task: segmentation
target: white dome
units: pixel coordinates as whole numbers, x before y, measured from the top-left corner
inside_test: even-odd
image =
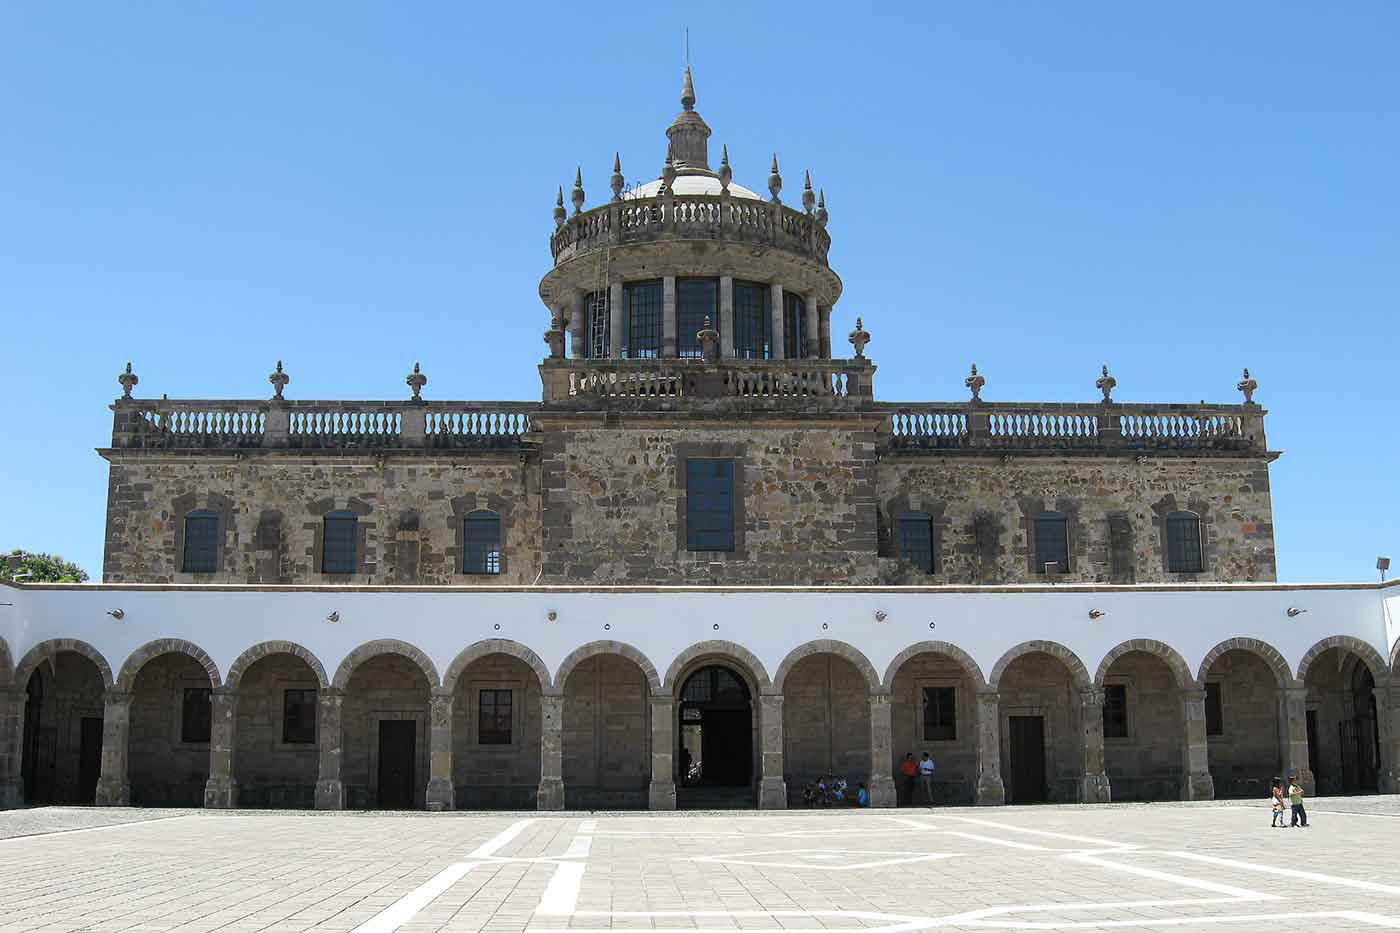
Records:
[[[721,186],[718,178],[708,175],[678,175],[673,182],[673,193],[678,196],[711,195],[718,196],[721,192]],[[660,179],[640,186],[623,194],[623,199],[648,198],[658,196],[662,187]],[[763,200],[758,194],[731,181],[729,191],[732,197]]]

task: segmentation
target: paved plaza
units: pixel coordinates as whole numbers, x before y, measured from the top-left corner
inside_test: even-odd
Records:
[[[898,933],[928,929],[1265,929],[1310,930],[1400,928],[1400,797],[1313,800],[1309,830],[1274,830],[1264,804],[1174,804],[974,809],[646,814],[391,814],[43,809],[0,813],[0,931],[355,931],[688,929],[865,930]]]

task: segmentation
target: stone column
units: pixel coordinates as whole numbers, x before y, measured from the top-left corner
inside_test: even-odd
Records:
[[[977,731],[978,773],[975,801],[978,806],[1005,805],[1005,788],[1000,771],[1001,759],[999,694],[995,689],[983,688],[977,691],[976,697],[977,709],[976,713]]]
[[[101,754],[100,773],[96,791],[95,802],[97,806],[131,806],[131,795],[128,766],[129,758],[130,714],[132,698],[131,694],[108,688],[104,697],[103,741]]]
[[[1099,687],[1089,686],[1080,689],[1080,704],[1083,762],[1079,796],[1081,803],[1107,803],[1111,801],[1111,792],[1108,778],[1104,770],[1103,693]]]
[[[570,357],[577,359],[586,358],[585,348],[587,333],[589,326],[588,313],[588,293],[580,290],[575,293],[573,311],[569,318],[568,332],[570,339]]]
[[[618,359],[622,358],[624,349],[623,339],[625,314],[623,281],[619,278],[611,281],[609,287],[609,358]]]
[[[1183,749],[1183,776],[1181,794],[1183,800],[1214,800],[1213,780],[1208,767],[1208,742],[1205,717],[1205,690],[1201,686],[1181,689],[1184,740]]]
[[[675,358],[677,354],[677,311],[676,278],[672,276],[663,276],[663,301],[662,342],[660,356],[664,358]]]
[[[719,313],[720,353],[722,359],[729,359],[735,357],[734,346],[734,280],[732,276],[721,276],[719,280]]]
[[[897,806],[897,792],[893,778],[892,727],[891,697],[889,693],[878,693],[869,695],[870,731],[870,772],[867,784],[871,807],[892,808]]]
[[[650,697],[651,735],[651,780],[648,794],[649,810],[676,810],[676,784],[673,764],[675,743],[674,731],[675,703],[671,695],[654,695]]]
[[[784,776],[783,698],[781,694],[760,696],[760,755],[758,809],[785,809],[787,805],[787,795]]]
[[[0,809],[8,809],[22,806],[25,802],[23,798],[22,769],[23,733],[24,710],[27,700],[26,693],[16,689],[0,691]]]
[[[775,282],[770,286],[771,340],[771,351],[770,358],[776,360],[784,359],[784,294],[782,285]]]
[[[1306,687],[1300,683],[1282,688],[1279,692],[1279,721],[1281,777],[1286,781],[1290,775],[1297,775],[1307,797],[1315,795],[1315,779],[1309,767],[1308,744],[1306,726]]]
[[[541,699],[542,709],[541,754],[541,777],[537,793],[537,810],[563,810],[565,806],[565,795],[562,777],[562,723],[564,698],[562,694],[544,694]]]
[[[435,687],[430,702],[430,775],[426,793],[426,809],[430,811],[449,811],[455,808],[455,793],[453,781],[453,692],[449,688]]]
[[[819,356],[824,359],[829,359],[833,357],[831,344],[830,323],[831,307],[821,307],[819,311]]]
[[[204,792],[204,807],[214,809],[233,809],[238,807],[238,786],[234,776],[234,756],[236,740],[238,696],[236,691],[226,687],[221,687],[214,690],[211,697],[211,725],[209,749],[210,759],[209,775]]]
[[[1400,793],[1400,683],[1392,683],[1384,685],[1378,684],[1375,691],[1377,703],[1377,724],[1382,756],[1379,792],[1384,793]]]
[[[818,358],[820,353],[819,315],[816,292],[809,292],[804,297],[803,349],[803,353],[806,358]]]
[[[340,689],[333,687],[325,687],[320,690],[318,698],[318,725],[317,729],[319,760],[319,772],[315,795],[315,807],[320,810],[344,810],[344,791],[341,779],[341,768],[343,737],[341,720],[344,695]]]

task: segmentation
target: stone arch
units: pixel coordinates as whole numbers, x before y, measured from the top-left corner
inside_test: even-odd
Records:
[[[1307,672],[1312,663],[1324,652],[1333,648],[1339,648],[1352,653],[1359,657],[1368,667],[1375,681],[1379,684],[1388,677],[1389,667],[1378,651],[1370,644],[1352,636],[1330,636],[1319,641],[1306,652],[1298,665],[1296,677],[1299,683],[1305,682]]]
[[[1082,661],[1072,650],[1057,642],[1044,640],[1033,640],[1020,643],[1007,651],[995,664],[988,679],[989,686],[993,688],[997,687],[1004,672],[1013,661],[1022,656],[1038,652],[1050,655],[1060,660],[1069,670],[1072,678],[1077,686],[1086,687],[1092,684],[1086,668]]]
[[[1241,650],[1252,653],[1261,658],[1274,672],[1279,687],[1289,687],[1293,682],[1289,665],[1278,650],[1261,640],[1245,636],[1238,636],[1219,643],[1206,654],[1198,668],[1197,681],[1204,684],[1211,668],[1222,655],[1231,650]]]
[[[630,644],[607,640],[599,640],[584,645],[576,649],[567,656],[561,664],[553,679],[554,685],[562,692],[568,676],[578,664],[589,658],[605,654],[614,654],[624,657],[636,664],[646,676],[651,692],[656,693],[662,691],[662,682],[653,664],[647,656]]]
[[[1175,677],[1178,687],[1189,688],[1196,684],[1188,665],[1179,653],[1167,644],[1157,640],[1143,638],[1126,641],[1116,646],[1106,654],[1100,663],[1094,678],[1094,686],[1103,687],[1105,678],[1114,662],[1124,655],[1133,652],[1141,652],[1153,655],[1164,661]]]
[[[378,639],[364,644],[351,651],[339,665],[331,685],[342,690],[346,688],[354,672],[360,665],[376,656],[383,654],[397,654],[415,663],[422,671],[427,679],[430,689],[439,686],[440,682],[437,670],[430,658],[420,649],[406,642],[396,639]]]
[[[128,693],[133,689],[137,675],[146,663],[164,654],[176,653],[188,655],[203,667],[210,681],[210,686],[218,690],[222,685],[222,680],[216,664],[209,655],[196,645],[181,639],[168,638],[151,641],[133,651],[123,665],[114,685],[119,692]]]
[[[455,690],[458,679],[468,666],[477,660],[492,654],[503,654],[520,660],[532,669],[538,678],[541,690],[547,693],[551,692],[553,682],[548,669],[539,656],[530,648],[514,640],[493,638],[475,642],[460,652],[450,665],[443,680],[443,686],[450,691]]]
[[[279,640],[272,640],[259,643],[245,650],[230,667],[226,679],[227,686],[232,689],[237,689],[245,672],[251,665],[265,657],[275,654],[286,654],[294,656],[305,662],[316,675],[319,686],[323,689],[330,685],[325,669],[321,661],[308,649],[294,642]]]
[[[773,691],[781,694],[785,682],[793,667],[801,660],[819,654],[830,654],[840,657],[854,665],[866,681],[868,691],[873,694],[884,692],[880,676],[866,656],[858,649],[843,641],[832,639],[817,639],[794,648],[782,661],[777,669],[773,679]]]
[[[921,654],[930,653],[942,654],[956,661],[976,687],[986,687],[986,680],[979,666],[973,658],[959,647],[945,641],[922,641],[909,646],[898,654],[887,667],[883,681],[883,689],[888,690],[893,687],[894,679],[903,665],[911,659]]]
[[[678,688],[680,676],[697,661],[713,656],[724,657],[736,662],[744,668],[762,694],[774,693],[773,685],[761,661],[750,651],[737,643],[721,640],[711,640],[694,644],[680,653],[670,664],[663,682],[663,691],[674,695]]]
[[[31,673],[44,659],[65,651],[74,653],[84,656],[96,666],[104,688],[112,688],[114,681],[110,665],[102,654],[87,642],[74,639],[52,639],[38,644],[29,650],[13,670],[13,684],[21,690],[26,686]]]

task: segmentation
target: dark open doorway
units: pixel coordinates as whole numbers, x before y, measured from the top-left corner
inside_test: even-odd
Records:
[[[680,695],[677,764],[678,803],[683,805],[752,806],[753,762],[753,709],[749,690],[742,677],[727,667],[712,665],[694,672],[685,682]]]
[[[80,721],[79,766],[77,795],[80,803],[92,805],[95,801],[95,793],[100,774],[103,727],[103,717],[83,717]]]
[[[412,720],[380,720],[379,727],[377,807],[381,809],[400,810],[415,808],[416,793],[415,770],[414,764],[416,755],[416,723]]]
[[[1010,799],[1006,802],[1017,804],[1045,802],[1047,798],[1046,785],[1044,732],[1044,716],[1010,716],[1009,721],[1009,731]]]

